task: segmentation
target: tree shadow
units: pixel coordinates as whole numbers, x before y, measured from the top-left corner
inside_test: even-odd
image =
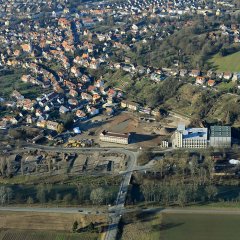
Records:
[[[216,72],[219,68],[218,67],[215,63],[214,65],[214,62],[208,62],[207,65],[210,70],[211,68],[211,70]]]
[[[157,212],[155,211],[144,211],[146,212],[141,212],[136,215],[137,220],[141,222],[146,222],[151,221],[157,219]]]
[[[158,224],[152,226],[152,229],[156,231],[165,231],[170,229],[175,228],[184,224],[185,223],[165,223],[167,224],[162,224],[158,225]]]

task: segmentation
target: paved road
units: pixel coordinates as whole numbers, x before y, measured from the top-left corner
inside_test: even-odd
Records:
[[[56,208],[33,207],[0,207],[0,211],[4,211],[21,212],[31,212],[50,213],[79,213],[87,215],[90,214],[106,214],[107,212],[108,211],[101,210],[97,210],[93,208],[81,208],[83,207],[75,208]]]
[[[231,215],[240,215],[240,210],[236,209],[220,208],[221,209],[203,208],[161,208],[159,207],[143,209],[139,209],[135,208],[125,209],[121,206],[116,207],[116,206],[113,207],[109,209],[121,210],[122,212],[120,213],[127,213],[137,211],[152,213],[160,213],[189,214],[210,214]],[[75,208],[71,207],[67,208],[56,208],[48,207],[50,208],[38,207],[0,207],[0,211],[24,212],[29,212],[50,213],[62,213],[71,214],[75,213],[86,214],[105,214],[109,212],[107,211],[91,208],[86,208],[78,207],[80,208],[75,207]],[[111,217],[115,216],[111,213]]]
[[[58,146],[53,147],[34,144],[26,144],[23,148],[18,150],[18,154],[20,151],[33,150],[39,150],[61,152],[71,153],[75,153],[93,151],[104,151],[116,153],[122,153],[126,155],[128,159],[127,162],[127,170],[122,173],[122,180],[117,197],[116,202],[114,206],[109,207],[109,217],[110,221],[109,226],[107,230],[105,240],[112,240],[116,239],[117,234],[118,230],[118,225],[122,215],[125,210],[125,202],[127,194],[128,189],[132,175],[133,171],[136,170],[136,166],[138,154],[138,149],[133,149],[129,150],[125,148],[93,148],[95,147],[87,148],[65,148]],[[49,209],[33,209],[29,208],[25,209],[19,208],[8,208],[10,209],[14,209],[10,211],[30,211],[34,212],[34,210],[40,212],[47,212],[51,211],[62,212],[68,212],[72,213],[74,212],[78,212],[78,210],[74,208],[70,210],[56,208],[51,210]],[[83,215],[85,213],[91,214],[91,210],[83,211]]]
[[[129,159],[128,160],[127,170],[123,173],[122,177],[123,179],[121,183],[116,201],[116,205],[112,207],[109,208],[109,214],[110,222],[105,236],[105,240],[112,240],[116,239],[117,235],[119,222],[123,213],[125,212],[125,202],[127,195],[128,188],[129,186],[133,171],[136,167],[138,152],[134,152],[125,150],[123,150],[126,155],[127,155]]]
[[[125,212],[125,203],[128,189],[132,175],[133,171],[144,171],[152,166],[145,166],[141,167],[137,166],[137,158],[140,152],[141,152],[139,148],[134,149],[120,148],[93,148],[95,147],[89,148],[65,148],[58,146],[50,147],[52,146],[46,146],[34,144],[26,144],[23,148],[18,150],[18,154],[20,151],[33,150],[42,150],[52,152],[58,152],[75,153],[93,151],[104,151],[116,153],[121,153],[125,154],[128,158],[127,163],[127,169],[121,173],[122,177],[122,181],[120,186],[115,205],[109,208],[109,216],[110,222],[105,236],[105,240],[112,240],[116,239],[117,235],[119,222],[123,213]],[[78,209],[74,208],[69,209],[57,208],[50,209],[30,208],[5,208],[5,211],[14,211],[45,212],[49,212],[76,213],[78,212]],[[96,210],[94,213],[91,209],[83,209],[82,214],[96,214]],[[171,148],[166,150],[156,151],[158,152],[165,152],[173,150]]]

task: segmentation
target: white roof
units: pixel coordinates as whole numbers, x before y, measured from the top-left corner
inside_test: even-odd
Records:
[[[207,136],[208,130],[207,128],[189,128],[183,131],[183,139],[192,139],[207,140]]]

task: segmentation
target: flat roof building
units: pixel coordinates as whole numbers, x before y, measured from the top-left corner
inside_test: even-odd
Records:
[[[179,125],[177,130],[176,130],[172,136],[172,144],[173,148],[205,148],[207,147],[208,137],[208,129],[206,128],[185,128],[185,125]]]
[[[211,126],[210,129],[210,146],[215,147],[231,147],[231,127],[229,126]]]
[[[106,142],[116,143],[121,144],[128,144],[130,143],[131,133],[123,133],[125,134],[111,132],[104,130],[100,135],[100,140]]]

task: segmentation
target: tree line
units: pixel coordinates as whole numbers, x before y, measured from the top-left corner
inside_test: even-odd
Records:
[[[104,205],[113,204],[117,196],[118,190],[118,186],[104,186],[102,185],[98,186],[94,186],[82,184],[79,183],[74,186],[58,185],[57,186],[50,184],[40,184],[36,186],[6,186],[4,185],[0,186],[0,205],[13,204],[26,204],[30,205],[35,204],[44,204],[44,205],[53,203],[55,204],[70,205],[88,204],[90,203],[96,205]]]

